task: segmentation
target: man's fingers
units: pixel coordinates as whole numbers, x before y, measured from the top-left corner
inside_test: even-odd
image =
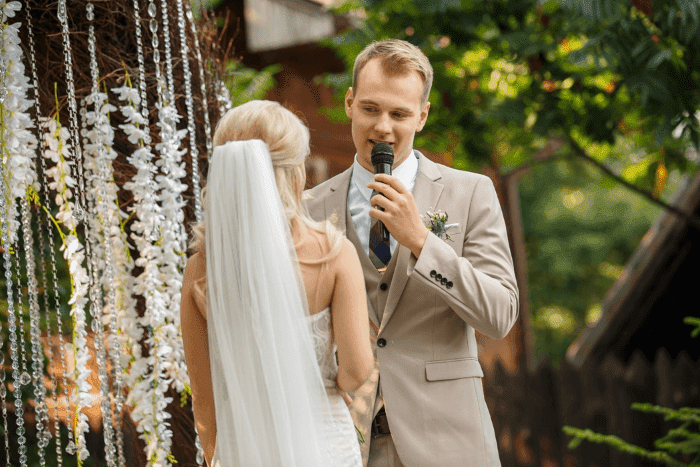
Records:
[[[401,181],[397,178],[393,176],[386,174],[375,174],[375,180],[389,185],[395,190],[400,193],[407,191],[405,187]]]
[[[375,195],[375,196],[371,198],[370,202],[372,206],[372,207],[377,208],[375,207],[380,207],[386,210],[390,205],[391,203],[390,199],[381,195]]]
[[[401,195],[393,187],[385,183],[381,182],[370,182],[367,187],[379,192],[383,194],[388,198],[392,200],[396,199]]]

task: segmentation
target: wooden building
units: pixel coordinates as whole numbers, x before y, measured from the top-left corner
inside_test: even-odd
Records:
[[[700,341],[690,336],[691,327],[682,321],[687,316],[700,316],[700,307],[696,293],[700,284],[700,228],[679,215],[664,211],[645,235],[620,276],[603,300],[601,318],[597,323],[585,329],[568,349],[567,358],[578,367],[588,361],[601,362],[608,354],[623,362],[628,362],[635,351],[641,351],[649,361],[653,361],[659,349],[665,349],[673,360],[684,350],[694,361],[700,357]],[[700,174],[678,190],[671,203],[682,211],[700,218]]]

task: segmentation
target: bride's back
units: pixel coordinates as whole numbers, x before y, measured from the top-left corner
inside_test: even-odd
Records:
[[[327,261],[316,263],[319,259],[327,257],[332,248],[327,233],[313,228],[299,228],[295,226],[292,232],[296,251],[306,292],[306,296],[310,314],[318,313],[330,305],[332,298],[338,264],[339,254]],[[310,265],[307,261],[313,261]]]

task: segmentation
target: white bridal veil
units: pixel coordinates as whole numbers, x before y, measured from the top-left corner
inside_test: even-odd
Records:
[[[330,463],[323,439],[330,412],[328,400],[321,378],[307,321],[308,308],[291,235],[278,192],[267,146],[260,140],[228,142],[214,149],[207,184],[207,209],[205,214],[208,333],[217,430],[214,464],[223,467],[268,467],[273,466],[328,467]]]

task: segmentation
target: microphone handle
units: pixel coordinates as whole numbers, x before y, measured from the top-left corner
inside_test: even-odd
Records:
[[[374,166],[374,173],[377,174],[381,173],[391,175],[392,173],[392,164],[379,164]],[[389,244],[390,238],[390,234],[388,230],[382,221],[378,221],[378,228],[384,242]],[[384,194],[375,190],[373,190],[371,197],[375,196],[377,194],[384,196]],[[378,206],[377,208],[383,211],[385,210]]]

